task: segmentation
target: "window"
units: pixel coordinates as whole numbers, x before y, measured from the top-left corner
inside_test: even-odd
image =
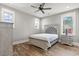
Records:
[[[2,8],[1,13],[2,11],[1,16],[1,21],[3,22],[12,23],[14,23],[14,19],[15,18],[14,15],[15,17],[14,11],[8,10],[10,9]],[[13,28],[14,26],[14,24],[13,24]]]
[[[75,30],[76,30],[75,26],[76,28],[76,16],[75,12],[72,12],[68,13],[61,15],[61,33],[62,35],[66,35],[70,36],[75,35]]]
[[[34,25],[35,29],[39,29],[39,19],[35,19],[35,24]]]

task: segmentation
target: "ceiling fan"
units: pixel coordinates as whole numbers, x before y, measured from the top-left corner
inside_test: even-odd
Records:
[[[39,5],[39,7],[31,5],[31,7],[39,9],[34,12],[39,12],[40,11],[44,14],[45,14],[44,10],[49,10],[53,8],[44,8],[45,3],[43,3]]]

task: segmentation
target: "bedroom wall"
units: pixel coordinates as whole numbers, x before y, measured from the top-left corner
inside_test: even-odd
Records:
[[[34,33],[38,33],[39,31],[40,30],[36,30],[35,31],[34,26],[35,19],[40,19],[38,18],[33,16],[20,11],[15,9],[13,9],[9,7],[2,5],[0,5],[1,8],[4,8],[2,7],[7,8],[14,11],[15,13],[15,21],[14,25],[15,25],[13,29],[13,42],[17,42],[21,41],[19,42],[24,41],[26,41],[24,40],[28,41],[29,34],[30,35]],[[15,44],[16,44],[17,43],[15,43]]]
[[[41,19],[42,31],[44,31],[44,25],[53,24],[59,24],[60,25],[59,15],[54,15],[52,16],[51,16],[44,18]]]
[[[33,16],[28,15],[22,12],[15,11],[16,15],[15,13],[15,22],[14,35],[14,41],[19,40],[23,40],[24,38],[24,40],[28,39],[29,35],[34,34],[32,33],[36,33],[40,30],[35,30],[34,27],[34,23],[35,19],[39,19]]]
[[[60,34],[60,30],[61,18],[60,19],[61,14],[63,14],[69,12],[74,12],[75,10],[77,19],[76,22],[76,35],[74,40],[72,41],[77,42],[79,42],[79,9],[75,9],[73,10],[69,10],[71,11],[64,12],[57,14],[46,17],[41,19],[41,23],[42,23],[41,27],[41,31],[44,31],[43,27],[44,29],[44,25],[53,24],[58,24],[59,32],[59,36]]]

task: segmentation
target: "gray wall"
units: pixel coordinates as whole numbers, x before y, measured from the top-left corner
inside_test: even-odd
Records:
[[[42,26],[42,30],[44,30],[44,25],[51,24],[60,24],[59,15],[52,15],[54,16],[51,16],[41,19],[42,24],[41,22]]]
[[[15,9],[13,9],[9,7],[2,5],[0,5],[3,9],[3,7],[6,8],[7,8],[14,11],[15,13],[15,24],[14,22],[15,27],[13,29],[13,41],[16,42],[14,41],[24,40],[28,40],[29,35],[33,34],[34,33],[38,33],[39,31],[40,30],[35,30],[34,27],[34,19],[35,21],[36,17],[30,15]],[[37,19],[38,19],[38,18],[37,17]]]
[[[41,29],[42,27],[41,31],[45,30],[44,29],[44,25],[53,24],[58,24],[59,28],[58,26],[59,30],[59,33],[61,36],[60,31],[61,19],[60,17],[62,13],[63,14],[69,12],[74,12],[75,10],[77,19],[76,26],[77,24],[76,29],[76,36],[75,36],[73,41],[75,42],[79,42],[79,38],[78,40],[79,36],[79,9],[75,9],[73,10],[61,13],[54,15],[49,16],[41,19],[41,24],[42,22]]]
[[[37,31],[39,30],[34,30],[34,21],[36,18],[32,16],[26,14],[22,12],[15,11],[15,23],[14,34],[14,38],[15,42],[17,40],[27,39],[28,38],[30,34],[35,33],[39,32]]]

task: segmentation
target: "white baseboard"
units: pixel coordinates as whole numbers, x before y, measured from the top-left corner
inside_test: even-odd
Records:
[[[19,40],[14,42],[13,41],[13,45],[22,43],[30,41],[28,40]]]
[[[73,42],[74,47],[75,46],[79,46],[79,43],[77,42]]]

